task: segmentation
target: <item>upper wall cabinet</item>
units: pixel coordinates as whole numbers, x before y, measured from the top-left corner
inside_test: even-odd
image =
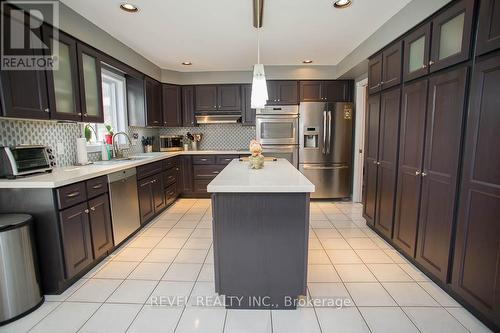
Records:
[[[49,119],[49,109],[46,82],[46,72],[42,70],[0,70],[0,91],[2,112],[2,116],[39,119]],[[23,31],[26,36],[30,30],[41,39],[42,35],[40,28],[36,28],[28,29],[24,22],[30,22],[28,18],[15,18],[10,16],[10,7],[4,6],[5,11],[2,14],[2,37],[6,37],[1,41],[7,45],[15,45],[10,43],[11,29],[17,29],[17,31]],[[27,48],[25,49],[20,48],[15,50],[15,55],[23,54],[29,56],[38,56],[42,55],[42,51]],[[5,48],[4,52],[8,55],[11,54],[9,50]]]
[[[291,105],[299,103],[298,86],[298,81],[267,81],[268,93],[268,98],[267,105]]]
[[[333,80],[329,81],[299,81],[300,93],[300,102],[348,102],[352,101],[352,81],[346,80]]]
[[[146,122],[147,126],[162,126],[163,122],[162,115],[162,88],[161,83],[151,78],[146,77],[145,81],[146,101],[146,114],[147,118]]]
[[[241,111],[241,85],[200,85],[195,87],[195,110],[203,112],[210,111]]]
[[[404,81],[409,81],[450,66],[466,60],[470,57],[471,35],[472,23],[474,4],[474,0],[463,0],[456,3],[438,15],[431,21],[419,27],[404,38],[404,68],[403,73]]]
[[[182,126],[187,127],[197,126],[195,115],[194,104],[194,86],[182,86],[181,90],[182,100]]]
[[[479,23],[477,41],[477,55],[481,55],[500,48],[500,0],[483,0],[480,2]]]
[[[43,40],[50,48],[47,53],[51,55],[56,45],[58,49],[58,69],[47,72],[47,84],[51,119],[81,121],[83,116],[81,109],[80,94],[78,76],[77,43],[73,38],[60,31],[56,40],[53,35],[53,29],[43,25]]]
[[[79,74],[80,98],[83,121],[88,122],[98,122],[102,123],[104,121],[102,95],[102,87],[101,64],[100,54],[95,50],[81,43],[77,43],[78,66]]]
[[[177,127],[182,126],[182,120],[181,97],[181,87],[176,85],[162,84],[162,98],[163,122],[164,126],[171,127]]]
[[[431,27],[431,23],[427,23],[414,31],[404,38],[404,54],[403,75],[405,82],[422,76],[428,74],[429,55],[430,51]]]
[[[126,75],[127,103],[128,121],[128,126],[134,126],[145,127],[146,125],[145,93],[144,77],[137,77],[129,75]]]
[[[377,55],[369,60],[369,69],[368,73],[369,87],[369,93],[374,93],[401,83],[401,73],[402,51],[402,42],[399,41],[385,49]]]
[[[251,108],[251,94],[252,86],[251,84],[247,84],[242,86],[242,125],[245,126],[255,126],[256,113],[255,109]]]
[[[470,57],[471,35],[474,6],[474,0],[461,0],[435,17],[432,21],[432,31],[431,54],[429,64],[431,73],[433,72],[466,60]]]

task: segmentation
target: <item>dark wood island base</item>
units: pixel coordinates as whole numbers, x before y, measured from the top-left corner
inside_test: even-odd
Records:
[[[298,296],[306,294],[309,221],[309,209],[310,197],[309,193],[213,193],[212,197],[215,279],[215,290],[220,295],[225,295],[226,309],[296,309]]]

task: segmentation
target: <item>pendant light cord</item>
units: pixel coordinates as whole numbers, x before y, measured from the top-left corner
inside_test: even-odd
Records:
[[[256,0],[257,2],[257,31],[258,29],[257,36],[257,64],[260,64],[260,29],[261,25],[260,6],[260,1],[262,0]]]

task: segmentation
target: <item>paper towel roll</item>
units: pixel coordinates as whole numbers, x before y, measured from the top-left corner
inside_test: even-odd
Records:
[[[86,139],[84,138],[78,138],[76,139],[77,157],[77,163],[80,165],[84,165],[88,164],[88,157],[87,152]]]

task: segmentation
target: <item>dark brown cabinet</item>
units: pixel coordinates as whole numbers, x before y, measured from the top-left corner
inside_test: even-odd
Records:
[[[268,98],[267,105],[288,105],[299,104],[298,83],[297,81],[267,81],[268,93]]]
[[[86,202],[85,202],[60,212],[60,224],[62,243],[64,254],[64,259],[66,270],[66,278],[70,278],[74,276],[93,262],[94,257],[93,256],[91,235],[89,217],[89,210]]]
[[[145,82],[146,104],[146,120],[147,126],[162,126],[163,122],[162,107],[162,88],[161,83],[151,78],[146,77]]]
[[[431,52],[429,64],[430,72],[434,72],[439,70],[469,59],[471,52],[471,36],[474,6],[474,0],[462,0],[457,2],[435,17],[432,21],[432,31]]]
[[[379,132],[378,159],[376,164],[378,168],[377,173],[377,183],[375,217],[375,228],[389,238],[392,237],[394,204],[395,199],[398,143],[400,107],[400,89],[397,88],[392,90],[382,93],[380,99],[380,121]]]
[[[242,86],[242,125],[245,126],[255,126],[256,109],[251,108],[251,94],[252,86],[249,84]]]
[[[386,48],[377,55],[369,59],[368,70],[368,88],[370,94],[395,86],[401,82],[402,58],[402,42],[399,41]]]
[[[393,241],[397,246],[409,256],[414,257],[417,237],[419,205],[420,201],[422,179],[421,174],[423,162],[425,125],[427,105],[427,94],[428,82],[426,78],[404,86],[402,93],[401,122],[400,128],[398,177],[397,186],[396,209],[394,225]]]
[[[352,101],[352,92],[353,88],[352,81],[346,80],[333,80],[329,81],[299,81],[300,93],[300,102],[348,102]]]
[[[500,213],[500,157],[498,153],[498,143],[500,139],[500,115],[498,107],[500,103],[498,91],[500,84],[500,57],[498,53],[476,63],[472,81],[471,98],[466,132],[463,170],[461,178],[461,185],[455,246],[452,288],[456,292],[477,310],[500,327],[500,297],[498,291],[500,287],[500,281],[498,273],[500,269],[500,225],[499,221]]]
[[[144,77],[137,77],[126,75],[127,102],[128,122],[128,126],[146,127],[146,122],[145,87]]]
[[[109,199],[108,198],[108,194],[106,193],[88,201],[90,223],[90,227],[92,238],[92,246],[94,253],[94,258],[98,258],[107,253],[114,245],[113,240],[111,220]]]
[[[379,139],[380,113],[380,95],[373,95],[368,98],[366,113],[365,140],[365,151],[363,193],[363,215],[369,225],[374,225],[376,204],[378,159]]]
[[[200,112],[213,111],[241,111],[241,85],[201,85],[199,86],[195,86],[195,110]]]
[[[162,97],[163,125],[167,127],[177,127],[182,126],[182,118],[181,95],[181,87],[176,85],[162,84]]]
[[[44,43],[51,48],[47,51],[47,55],[52,55],[53,48],[57,45],[58,49],[59,65],[57,70],[51,70],[47,71],[47,86],[49,101],[50,119],[82,121],[83,115],[81,109],[80,94],[78,78],[77,41],[63,32],[59,32],[57,40],[54,38],[52,29],[48,29],[46,25],[42,27]]]
[[[381,90],[382,74],[382,70],[383,56],[381,52],[369,59],[368,68],[368,88],[369,94],[377,93]]]
[[[459,168],[462,131],[468,67],[461,67],[451,71],[433,76],[429,79],[428,114],[426,122],[426,131],[424,161],[421,175],[422,179],[422,188],[416,256],[416,260],[431,273],[442,281],[447,283],[452,235],[454,227],[454,214],[456,197],[457,175]]]
[[[164,193],[163,178],[161,174],[157,174],[153,176],[152,175],[151,179],[153,198],[153,200],[155,215],[166,207],[165,197]]]
[[[181,90],[182,100],[182,126],[189,127],[196,126],[196,122],[194,106],[194,86],[182,86]]]
[[[190,156],[181,156],[180,159],[181,173],[182,185],[180,188],[180,192],[184,194],[191,194],[193,191],[193,180],[192,161],[192,157]]]
[[[138,181],[138,195],[141,224],[143,224],[150,220],[155,214],[154,199],[152,184],[150,178],[146,178]]]
[[[500,48],[500,0],[480,0],[479,23],[477,38],[477,55],[482,55],[486,53]]]
[[[2,112],[2,116],[11,117],[41,119],[49,119],[49,108],[46,81],[46,72],[43,70],[0,70],[0,96]],[[2,36],[6,39],[1,41],[7,45],[16,45],[10,43],[11,29],[18,29],[17,31],[25,31],[26,37],[30,33],[34,33],[38,38],[42,38],[41,28],[35,28],[29,29],[27,25],[23,26],[18,20],[10,20],[9,11],[12,8],[6,5],[1,8],[3,9],[2,16]],[[9,49],[4,49],[5,55],[15,55],[38,56],[43,54],[41,50],[28,49],[17,49],[12,54]],[[25,22],[30,22],[29,18],[25,17]]]
[[[404,46],[403,77],[405,82],[407,81],[421,77],[428,74],[428,69],[430,52],[431,38],[431,23],[429,22],[414,30],[403,39]]]
[[[85,122],[93,122],[100,123],[104,122],[102,91],[101,60],[101,56],[99,52],[92,48],[82,43],[77,43],[78,70],[79,74],[80,101],[81,105],[82,120]]]

